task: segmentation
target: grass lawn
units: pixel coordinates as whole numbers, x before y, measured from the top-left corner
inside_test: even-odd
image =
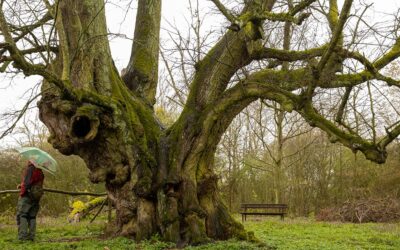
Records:
[[[318,222],[308,219],[288,219],[283,222],[276,220],[269,219],[269,220],[258,222],[246,222],[245,225],[246,228],[255,232],[255,236],[272,247],[279,249],[341,249],[345,250],[356,249],[400,249],[400,223],[393,224],[369,223],[363,224],[341,223],[334,223]]]
[[[256,237],[266,244],[257,244],[232,240],[225,242],[217,242],[206,245],[184,248],[194,250],[209,250],[270,249],[392,249],[400,249],[400,224],[361,224],[339,223],[326,223],[318,222],[308,219],[287,219],[283,222],[274,218],[268,218],[262,221],[250,221],[245,223],[246,230],[254,231]],[[37,240],[33,243],[19,243],[16,239],[16,228],[12,220],[3,218],[0,222],[0,249],[52,249],[137,249],[150,250],[161,249],[174,249],[174,245],[162,242],[155,238],[151,240],[137,244],[127,238],[102,239],[100,236],[105,220],[98,220],[91,224],[86,221],[75,224],[68,224],[65,218],[56,219],[46,218],[39,219]]]

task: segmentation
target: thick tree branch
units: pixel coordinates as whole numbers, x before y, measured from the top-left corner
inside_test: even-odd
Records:
[[[320,47],[302,51],[286,50],[287,49],[280,50],[282,49],[268,48],[263,48],[255,57],[255,59],[276,59],[280,61],[287,62],[291,62],[305,60],[309,60],[316,57],[322,56],[322,55],[327,48],[329,46],[325,45]]]
[[[134,39],[132,44],[131,57],[122,77],[125,83],[131,91],[134,91],[146,99],[151,106],[155,104],[155,97],[158,79],[158,66],[160,34],[161,8],[161,0],[154,0],[150,1],[146,0],[138,0],[138,9],[136,17]]]
[[[239,18],[247,20],[242,20],[243,28],[236,32],[229,30],[224,35],[213,48],[206,55],[202,60],[195,65],[196,73],[191,85],[186,107],[188,109],[196,109],[201,110],[205,108],[205,105],[212,103],[223,93],[232,77],[238,70],[252,62],[262,48],[261,40],[263,36],[262,31],[262,22],[255,23],[250,21],[248,13],[255,13],[261,10],[271,11],[275,0],[269,1],[267,6],[253,5],[253,1],[247,2]]]
[[[298,17],[293,16],[293,14],[289,12],[290,13],[278,13],[268,12],[264,12],[264,13],[257,15],[254,16],[250,19],[253,20],[264,20],[285,22],[289,22],[293,23],[297,25],[301,25],[304,20],[312,14],[310,13],[304,13],[302,14]]]
[[[215,147],[219,141],[220,138],[231,122],[233,118],[251,103],[259,98],[272,100],[280,103],[282,109],[289,112],[293,110],[295,105],[300,102],[300,97],[275,85],[264,82],[258,82],[256,78],[249,78],[244,81],[237,84],[233,87],[225,91],[223,94],[205,113],[202,124],[202,131],[199,144],[202,146],[196,150],[201,151],[206,148]]]
[[[383,75],[379,72],[379,68],[385,66],[379,58],[376,63],[372,63],[364,56],[357,52],[353,52],[342,49],[335,49],[334,52],[343,59],[348,58],[354,59],[362,63],[366,69],[360,73],[352,74],[339,74],[316,82],[316,87],[326,88],[353,87],[369,80],[375,79],[387,82],[389,86],[396,86],[400,87],[400,81],[394,79]],[[260,70],[252,74],[252,77],[257,79],[260,82],[274,82],[281,87],[287,90],[293,90],[308,86],[309,83],[313,81],[313,72],[311,66],[298,69],[292,70],[286,72],[268,69]],[[258,59],[263,59],[267,58],[272,59],[276,59],[282,62],[305,61],[307,62],[311,59],[322,55],[327,45],[324,46],[304,51],[288,51],[276,49],[266,48],[263,49]],[[387,53],[392,54],[394,48]],[[386,54],[380,58],[387,58]],[[385,60],[385,64],[390,63],[391,62]],[[392,60],[398,57],[392,56]]]
[[[264,11],[264,12],[260,14],[255,14],[253,15],[248,19],[253,20],[268,20],[273,21],[290,22],[299,25],[301,25],[304,20],[312,14],[310,13],[303,13],[299,15],[301,16],[295,17],[295,15],[308,7],[314,2],[317,0],[306,0],[299,3],[292,8],[287,12],[277,13],[271,12],[270,10]]]
[[[313,3],[317,1],[318,0],[305,0],[303,1],[302,1],[295,5],[294,6],[290,11],[291,14],[294,15],[310,6]]]
[[[285,22],[284,27],[283,47],[284,50],[289,51],[291,46],[292,32],[292,23],[290,22]],[[282,65],[282,69],[287,71],[288,69],[289,71],[289,62],[284,62]],[[287,1],[289,10],[290,12],[293,8],[293,1],[291,0],[290,0]]]
[[[70,78],[70,49],[68,45],[68,40],[66,35],[66,31],[64,27],[61,6],[58,1],[55,7],[55,12],[53,6],[51,6],[49,2],[46,0],[45,2],[48,9],[55,21],[55,26],[57,30],[59,38],[60,50],[63,63],[61,77],[62,80],[69,80]]]
[[[349,58],[354,59],[360,62],[365,66],[365,70],[359,73],[349,74],[335,75],[326,81],[317,81],[316,86],[324,88],[352,87],[363,83],[369,80],[375,79],[387,82],[389,86],[396,86],[400,87],[400,81],[394,79],[383,75],[378,71],[382,68],[400,56],[400,47],[396,48],[400,43],[396,43],[392,49],[374,63],[370,62],[366,57],[357,52],[353,52],[343,49],[334,49],[334,53],[344,59]],[[282,87],[288,90],[295,90],[295,89],[307,86],[312,80],[313,75],[311,69],[307,67],[289,71],[285,73],[279,71],[268,69],[260,70],[252,75],[262,81],[262,80],[270,82],[273,80]],[[308,62],[307,61],[311,59],[322,55],[327,46],[326,44],[324,46],[304,51],[289,51],[276,49],[266,48],[263,49],[258,59],[266,59],[264,58],[276,59],[282,62],[290,62],[299,60]]]
[[[60,50],[59,49],[58,47],[50,46],[36,46],[38,47],[33,47],[28,49],[20,50],[21,54],[24,55],[32,54],[37,53],[49,51],[56,53]],[[0,57],[0,63],[5,62],[9,62],[13,61],[13,58],[10,56],[4,56]]]
[[[374,63],[370,62],[366,57],[357,52],[353,52],[342,49],[337,51],[338,54],[344,58],[351,58],[357,60],[365,66],[365,70],[359,73],[354,74],[350,74],[338,75],[330,82],[320,83],[320,87],[326,88],[349,87],[355,86],[364,82],[374,79],[384,81],[390,86],[395,86],[400,87],[400,81],[383,75],[378,71],[391,62],[396,59],[400,56],[400,49],[396,46],[400,45],[396,42],[396,43],[391,50],[382,56]]]
[[[398,38],[397,38],[395,43],[387,53],[386,53],[377,60],[374,63],[374,67],[377,69],[381,69],[387,65],[392,62],[400,56],[400,37]]]
[[[317,72],[322,72],[326,64],[330,58],[336,47],[342,38],[342,34],[345,22],[347,21],[349,15],[353,0],[346,0],[343,6],[338,22],[334,26],[334,32],[333,34],[327,50],[323,55],[316,68]]]
[[[361,151],[365,155],[367,159],[379,163],[384,163],[387,157],[387,153],[384,148],[360,137],[359,135],[351,133],[347,133],[337,127],[330,121],[325,118],[317,112],[310,102],[306,102],[302,107],[302,108],[297,110],[306,120],[311,126],[320,128],[327,133],[331,142],[340,142],[354,151]]]
[[[222,3],[218,0],[209,0],[212,1],[214,3],[219,10],[228,20],[229,21],[233,24],[237,24],[237,19]]]
[[[2,10],[0,12],[0,29],[5,41],[2,46],[11,54],[7,57],[1,59],[5,61],[13,61],[13,66],[23,71],[26,76],[35,75],[40,75],[47,81],[53,84],[60,89],[61,93],[68,99],[95,104],[108,109],[116,110],[116,102],[109,99],[105,102],[106,97],[95,92],[91,92],[83,89],[78,91],[73,89],[71,81],[61,79],[53,72],[49,70],[46,66],[39,64],[34,64],[30,63],[25,59],[24,55],[38,51],[45,48],[35,48],[23,50],[18,49],[16,43],[17,39],[13,39],[10,32]],[[37,23],[26,27],[34,28],[39,27]],[[38,23],[42,23],[42,21],[46,20],[50,17],[42,18]]]
[[[384,148],[395,139],[400,135],[400,124],[397,124],[392,130],[386,129],[387,135],[380,140],[378,144],[381,148]]]

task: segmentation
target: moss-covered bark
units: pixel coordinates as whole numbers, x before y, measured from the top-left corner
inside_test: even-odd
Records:
[[[123,78],[124,81],[130,90],[137,92],[144,96],[150,105],[154,105],[157,87],[158,73],[159,40],[160,32],[161,8],[161,0],[139,0],[138,8],[137,12],[134,39],[132,46],[131,58],[127,67],[124,71]]]

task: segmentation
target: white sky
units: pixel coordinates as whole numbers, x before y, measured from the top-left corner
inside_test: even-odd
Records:
[[[29,78],[18,77],[10,84],[9,79],[4,79],[0,75],[0,114],[10,109],[16,109],[22,107],[27,99],[26,91],[27,91],[40,81],[40,77],[27,77]],[[106,6],[107,18],[110,32],[115,33],[125,33],[129,38],[133,38],[134,18],[136,11],[136,6],[125,16],[125,6],[129,1],[119,1],[121,7],[110,4]],[[174,23],[179,27],[187,27],[185,20],[188,14],[188,0],[163,0],[163,17],[162,28],[169,28],[167,22]],[[126,65],[129,59],[131,47],[131,41],[127,39],[113,39],[110,43],[112,54],[118,68],[120,69]],[[374,3],[374,9],[378,12],[393,13],[400,8],[400,0],[364,0],[368,3]],[[211,25],[215,25],[220,26],[222,17],[214,14],[208,16],[204,27],[205,29]],[[211,4],[209,0],[200,0],[201,7],[200,8],[203,13],[208,11],[210,7],[214,8]],[[7,137],[0,141],[0,148],[5,146],[13,142],[13,138]],[[162,39],[167,39],[164,32],[162,32]],[[6,126],[7,124],[0,124],[0,126]],[[137,1],[134,2],[135,6]]]

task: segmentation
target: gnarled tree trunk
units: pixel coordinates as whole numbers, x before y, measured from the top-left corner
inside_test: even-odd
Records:
[[[139,5],[132,54],[129,64],[123,75],[119,75],[112,60],[108,43],[103,0],[76,0],[72,1],[60,1],[58,8],[53,11],[59,33],[61,51],[52,66],[52,71],[70,85],[72,94],[55,88],[53,83],[45,82],[42,87],[43,97],[39,103],[40,117],[51,131],[50,143],[64,154],[76,154],[84,159],[90,171],[90,179],[94,182],[105,182],[109,196],[116,208],[115,234],[134,236],[137,240],[147,239],[156,234],[160,234],[166,241],[195,244],[205,242],[210,239],[247,238],[243,226],[233,219],[220,199],[217,190],[217,178],[213,172],[213,158],[219,138],[237,111],[225,121],[218,121],[214,129],[203,128],[210,125],[207,121],[207,102],[216,97],[213,93],[208,93],[209,99],[199,100],[191,99],[180,119],[170,129],[165,129],[155,116],[153,109],[157,80],[161,0],[140,0]],[[211,79],[207,66],[200,67],[198,76],[195,80],[194,89],[203,84],[212,84],[215,79]],[[229,31],[226,37],[234,42],[232,46],[246,46],[243,38],[232,38],[237,35]],[[217,48],[219,56],[228,57],[224,43]],[[215,64],[212,58],[206,58],[204,64]],[[226,75],[224,80],[228,81],[230,76]],[[239,50],[238,58],[244,53]]]

